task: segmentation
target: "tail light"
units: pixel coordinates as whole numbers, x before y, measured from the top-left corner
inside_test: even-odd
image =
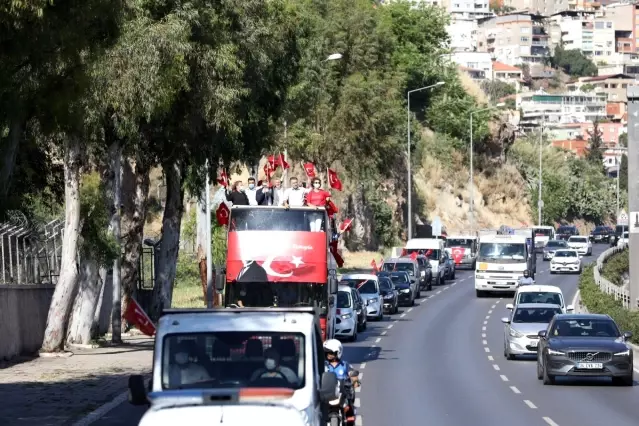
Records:
[[[325,341],[326,341],[327,337],[327,318],[325,317],[320,317],[320,327],[322,335],[322,340]]]

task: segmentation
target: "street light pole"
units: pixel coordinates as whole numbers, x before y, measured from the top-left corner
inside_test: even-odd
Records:
[[[542,226],[542,205],[543,201],[542,200],[542,153],[543,137],[543,133],[545,121],[545,116],[546,115],[542,114],[542,118],[540,130],[539,149],[539,174],[538,197],[538,226]]]
[[[475,227],[474,206],[474,151],[473,128],[473,116],[474,114],[499,108],[505,106],[505,103],[502,102],[490,107],[485,108],[473,111],[470,112],[470,179],[469,183],[470,189],[470,206],[469,210],[471,218],[471,229],[473,232]]]
[[[411,122],[410,99],[411,93],[418,92],[440,86],[445,84],[445,82],[441,81],[434,84],[416,89],[408,91],[407,96],[407,183],[408,187],[407,214],[407,240],[412,239],[412,187],[411,152]]]

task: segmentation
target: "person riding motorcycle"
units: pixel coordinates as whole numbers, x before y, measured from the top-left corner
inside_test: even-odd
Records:
[[[360,386],[358,378],[350,374],[353,370],[349,363],[342,359],[343,347],[341,342],[336,339],[331,339],[324,342],[323,346],[325,354],[325,371],[335,373],[338,380],[344,383],[344,392],[350,408],[349,412],[346,416],[346,425],[354,425],[357,413],[354,405],[355,399],[355,388]]]
[[[519,280],[519,285],[521,286],[526,285],[530,285],[534,284],[534,280],[531,276],[530,278],[530,272],[527,270],[526,269],[523,273],[523,278],[522,276]]]

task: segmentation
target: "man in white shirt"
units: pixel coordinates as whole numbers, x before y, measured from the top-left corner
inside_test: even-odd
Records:
[[[287,207],[299,207],[305,205],[305,195],[307,190],[299,186],[298,178],[294,177],[291,177],[290,180],[291,187],[287,189],[284,193],[284,195],[280,201],[280,205]]]
[[[258,187],[257,189],[255,178],[251,177],[248,180],[248,188],[244,191],[247,196],[249,201],[249,205],[253,206],[257,206],[258,204],[256,198]]]

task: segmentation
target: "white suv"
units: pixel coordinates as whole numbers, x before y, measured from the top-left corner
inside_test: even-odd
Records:
[[[567,242],[569,248],[576,250],[580,255],[584,255],[588,256],[592,255],[592,244],[590,241],[588,236],[570,236]]]
[[[581,261],[581,257],[576,250],[566,249],[556,251],[550,263],[550,273],[553,274],[563,272],[581,273],[582,268]]]

